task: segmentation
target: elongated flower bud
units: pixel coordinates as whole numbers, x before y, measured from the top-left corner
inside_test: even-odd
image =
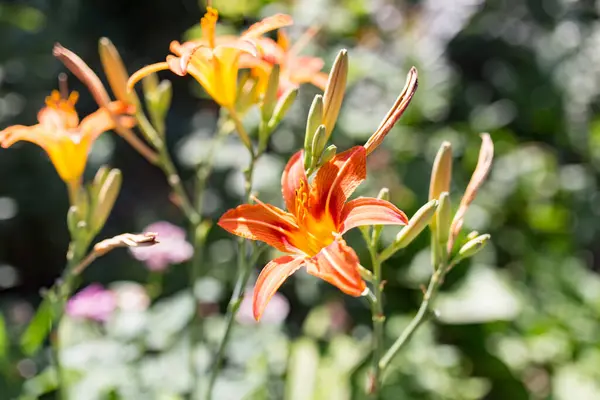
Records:
[[[91,215],[90,221],[92,232],[96,233],[100,231],[104,225],[113,207],[120,190],[122,181],[122,174],[120,170],[116,169],[112,169],[108,174],[102,185],[102,186],[98,192],[98,197],[95,202],[96,206]]]
[[[323,115],[323,96],[317,95],[314,99],[309,110],[307,121],[304,144],[305,158],[305,169],[308,170],[313,164],[313,158],[318,159],[318,155],[312,155],[314,136],[321,123]]]
[[[442,192],[439,197],[439,203],[438,208],[436,212],[436,234],[438,243],[445,248],[449,235],[452,217],[451,212],[451,204],[449,194],[448,192]]]
[[[344,96],[346,87],[348,71],[348,57],[347,50],[342,49],[338,54],[330,72],[323,99],[324,105],[322,122],[325,126],[327,139],[330,137],[337,120]]]
[[[373,133],[364,146],[368,155],[379,146],[385,137],[402,115],[410,103],[413,96],[417,89],[418,83],[418,76],[416,68],[412,67],[408,73],[406,83],[402,91],[394,104],[382,121],[376,131]]]
[[[393,244],[394,248],[398,250],[407,246],[428,226],[434,215],[438,207],[438,200],[431,200],[420,208],[409,221],[409,222],[398,234]]]
[[[264,123],[268,122],[271,118],[273,114],[277,101],[277,95],[279,87],[280,68],[279,64],[275,64],[272,68],[268,81],[262,104],[261,111],[262,119]]]
[[[295,100],[297,96],[298,90],[297,88],[291,88],[281,95],[273,111],[273,114],[268,124],[269,130],[274,130],[285,116]]]
[[[473,256],[483,249],[491,237],[489,234],[484,234],[476,237],[470,240],[462,246],[452,262],[454,264],[465,259]]]
[[[129,76],[125,66],[118,51],[111,41],[108,38],[104,37],[99,40],[99,52],[102,65],[110,86],[114,94],[117,99],[125,102],[134,104],[137,107],[139,107],[139,100],[136,93],[127,91],[127,83]]]
[[[155,74],[151,74],[143,79],[143,88],[147,106],[151,119],[159,134],[164,134],[165,130],[165,121],[166,115],[170,107],[172,98],[172,89],[171,82],[167,80],[164,80],[159,83]]]
[[[320,166],[332,160],[335,156],[337,152],[337,147],[333,144],[329,146],[322,152],[320,159],[320,163],[319,161]]]
[[[324,150],[327,140],[326,133],[326,129],[324,125],[320,125],[315,132],[313,138],[312,148],[311,152],[313,157],[313,163],[312,167],[315,167],[316,161],[320,160],[322,154]]]
[[[450,191],[451,178],[452,172],[452,148],[450,142],[444,141],[441,145],[437,153],[433,164],[430,183],[429,195],[429,199],[439,199],[441,193]]]
[[[379,191],[377,198],[381,200],[384,200],[389,201],[390,197],[389,188],[385,187]]]

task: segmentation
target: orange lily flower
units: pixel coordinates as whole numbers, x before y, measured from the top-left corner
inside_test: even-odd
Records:
[[[365,225],[405,225],[408,221],[405,214],[390,202],[374,198],[362,197],[347,202],[348,198],[366,177],[366,149],[361,146],[356,146],[336,156],[319,169],[312,183],[308,181],[304,168],[303,151],[298,151],[289,161],[282,176],[282,193],[288,212],[271,205],[265,204],[255,199],[256,205],[243,204],[225,213],[217,224],[231,233],[252,240],[259,240],[287,254],[269,262],[261,272],[256,283],[253,298],[253,311],[255,319],[259,320],[268,302],[285,280],[302,266],[306,266],[307,272],[336,286],[343,292],[352,296],[359,296],[365,293],[366,285],[359,273],[359,260],[353,249],[346,245],[341,236],[352,228]]]
[[[127,87],[132,88],[134,84],[144,77],[154,72],[169,69],[177,75],[183,76],[188,73],[194,77],[217,103],[226,108],[233,108],[236,98],[238,72],[240,68],[239,61],[241,54],[256,55],[256,47],[251,41],[270,31],[292,24],[292,20],[290,16],[283,14],[277,14],[254,24],[238,38],[233,39],[229,36],[217,37],[215,33],[215,29],[218,18],[218,11],[211,7],[207,7],[207,11],[201,21],[202,36],[200,40],[186,42],[182,44],[177,41],[170,42],[170,51],[175,54],[167,56],[166,62],[152,64],[141,69],[131,76]]]
[[[264,94],[272,67],[276,64],[280,64],[280,74],[278,95],[281,95],[290,89],[295,88],[304,83],[310,83],[324,91],[326,86],[328,75],[322,71],[325,62],[319,57],[301,56],[297,55],[316,33],[316,29],[310,29],[291,47],[287,34],[283,30],[278,31],[277,41],[266,37],[259,37],[253,41],[258,49],[258,57],[242,55],[240,63],[244,67],[252,68],[252,74],[258,78],[259,92]]]
[[[32,126],[14,125],[0,132],[0,144],[4,149],[19,141],[27,141],[38,145],[46,151],[61,178],[72,188],[77,188],[80,182],[92,144],[100,134],[115,127],[115,122],[111,116],[111,112],[119,119],[119,123],[126,127],[134,127],[135,119],[129,115],[135,111],[132,106],[120,101],[110,102],[106,108],[101,108],[80,121],[74,106],[78,99],[78,92],[72,92],[67,99],[62,98],[58,91],[53,91],[51,95],[46,98],[46,105],[38,114],[38,124]]]

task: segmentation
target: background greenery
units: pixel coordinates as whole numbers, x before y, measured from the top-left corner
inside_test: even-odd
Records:
[[[436,304],[437,317],[426,324],[395,364],[383,396],[390,399],[599,399],[600,391],[600,277],[598,273],[600,202],[596,187],[600,174],[600,65],[597,47],[600,37],[600,5],[593,1],[535,0],[280,1],[214,1],[229,26],[238,29],[276,10],[291,13],[297,24],[288,31],[296,38],[309,26],[321,25],[320,33],[304,52],[325,58],[328,69],[339,48],[350,49],[350,86],[333,139],[339,149],[365,142],[403,87],[405,75],[412,64],[419,69],[420,86],[409,110],[369,162],[370,177],[359,192],[375,196],[381,186],[390,187],[391,200],[410,215],[426,201],[431,163],[441,140],[451,140],[455,150],[452,196],[457,202],[475,165],[482,130],[490,132],[497,148],[493,171],[467,216],[466,228],[492,233],[492,241],[480,255],[452,271]],[[39,0],[0,2],[0,125],[31,124],[63,68],[50,54],[56,41],[73,50],[100,72],[97,39],[103,35],[112,39],[131,71],[165,57],[171,40],[193,35],[204,7],[193,0],[167,1]],[[364,385],[362,364],[369,350],[370,314],[362,300],[348,298],[326,284],[300,274],[281,289],[292,309],[284,324],[244,325],[235,330],[226,370],[217,387],[219,399],[255,398],[328,399],[360,398]],[[30,358],[20,352],[16,341],[40,299],[39,289],[50,286],[63,268],[68,236],[65,220],[67,192],[44,153],[33,145],[0,151],[0,398],[13,399],[22,393],[34,397],[52,388],[45,352]],[[74,398],[180,398],[191,386],[184,329],[192,313],[191,301],[182,291],[187,284],[184,266],[174,266],[166,273],[164,293],[148,311],[118,316],[104,327],[68,320],[62,327],[70,345],[65,351],[68,366],[78,371]],[[101,163],[123,169],[124,187],[102,236],[139,230],[159,219],[184,224],[179,210],[169,202],[164,176],[113,134],[105,134],[95,145],[87,171],[90,178]],[[191,177],[214,129],[216,109],[191,79],[168,76],[174,84],[174,102],[168,118],[168,140],[183,177]],[[420,302],[420,286],[430,274],[427,234],[384,265],[389,340],[397,336]],[[234,278],[233,239],[217,227],[210,232],[204,278],[200,284],[209,347],[218,339],[224,307]],[[269,152],[259,164],[255,186],[264,201],[280,203],[279,175],[288,156],[301,146],[308,103],[317,89],[305,86],[283,127],[274,134]],[[216,218],[239,201],[243,147],[233,139],[220,149],[203,214]],[[120,281],[147,282],[148,271],[123,250],[100,259],[84,273],[84,281],[110,285]],[[92,98],[74,78],[69,86],[82,92],[78,110],[84,115],[96,109]],[[207,346],[194,351],[199,366],[209,363]],[[363,260],[368,258],[356,235],[349,236]],[[389,241],[397,232],[390,228],[383,237]]]

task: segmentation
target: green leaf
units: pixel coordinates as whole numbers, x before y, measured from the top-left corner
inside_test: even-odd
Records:
[[[53,314],[50,302],[45,298],[40,305],[21,338],[20,344],[23,352],[28,355],[31,355],[37,351],[51,330],[53,321]]]

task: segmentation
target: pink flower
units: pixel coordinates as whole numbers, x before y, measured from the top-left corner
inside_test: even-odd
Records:
[[[158,234],[157,238],[158,243],[152,246],[130,248],[131,253],[136,259],[145,263],[148,269],[152,271],[163,271],[171,265],[181,263],[190,259],[194,252],[193,246],[186,240],[186,233],[182,228],[165,221],[161,221],[148,225],[143,232],[153,232]]]
[[[106,321],[111,316],[117,305],[117,300],[115,295],[112,291],[105,289],[101,284],[91,284],[70,298],[66,307],[66,313],[71,317],[78,319],[87,319],[102,322]]]
[[[266,307],[260,321],[269,324],[278,324],[283,322],[289,314],[290,308],[289,301],[282,295],[276,292]],[[240,305],[239,311],[236,317],[237,321],[241,324],[257,324],[256,320],[254,319],[252,301],[254,289],[252,288],[247,289],[243,299]]]

